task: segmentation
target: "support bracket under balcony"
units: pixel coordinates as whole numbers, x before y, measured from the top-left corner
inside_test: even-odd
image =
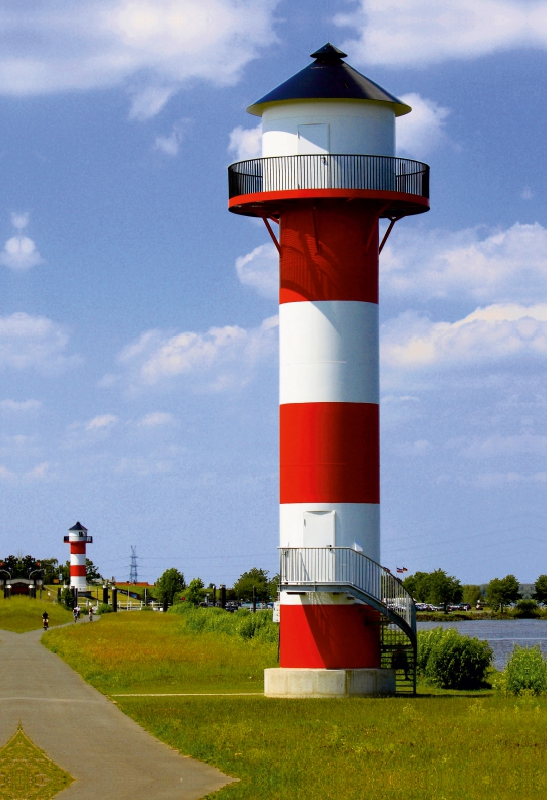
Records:
[[[266,227],[273,242],[277,249],[279,254],[281,254],[281,248],[278,240],[274,233],[268,220],[266,217],[262,217],[264,223]]]
[[[390,223],[385,233],[381,243],[379,247],[379,254],[381,253],[384,246],[393,228],[395,223],[403,217],[398,216],[390,218]]]

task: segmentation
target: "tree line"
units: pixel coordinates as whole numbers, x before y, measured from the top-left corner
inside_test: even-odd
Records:
[[[184,597],[184,601],[197,605],[204,601],[207,593],[211,594],[215,587],[211,583],[207,588],[201,578],[194,578],[187,584],[183,573],[175,568],[169,568],[157,580],[155,584],[155,593],[159,602],[166,602],[170,605]],[[227,589],[227,601],[250,602],[253,598],[253,587],[255,592],[256,599],[260,602],[267,602],[277,597],[279,575],[276,575],[270,579],[268,570],[253,568],[241,574],[235,584]]]
[[[31,574],[42,579],[44,584],[50,585],[59,581],[63,583],[70,583],[70,561],[68,560],[63,564],[55,558],[38,559],[30,555],[10,555],[0,562],[0,567],[3,571],[5,578],[7,573],[13,578],[23,578],[28,579]],[[90,559],[86,558],[87,581],[91,581],[102,578],[97,568]]]
[[[502,578],[494,578],[487,584],[483,593],[481,586],[473,584],[462,584],[456,577],[448,575],[443,569],[437,569],[431,572],[417,572],[403,580],[403,584],[415,601],[440,606],[446,611],[448,605],[465,603],[475,607],[478,602],[483,602],[495,611],[499,610],[503,613],[504,607],[511,605],[522,599],[519,582],[514,575],[509,574]],[[543,574],[538,577],[534,584],[532,599],[538,603],[547,605],[547,575]]]

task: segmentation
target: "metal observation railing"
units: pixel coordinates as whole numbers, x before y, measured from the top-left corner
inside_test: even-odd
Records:
[[[253,159],[234,163],[228,167],[230,199],[238,196],[258,193],[291,190],[322,189],[373,190],[399,192],[429,198],[429,166],[418,161],[386,156],[331,154],[317,154]]]
[[[347,592],[374,607],[402,629],[414,642],[416,638],[416,621],[414,601],[401,582],[386,569],[360,552],[351,548],[334,547],[330,548],[280,548],[280,591],[333,592]]]

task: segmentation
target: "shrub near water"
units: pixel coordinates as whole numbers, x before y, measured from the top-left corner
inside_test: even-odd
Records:
[[[440,627],[418,633],[418,671],[428,682],[445,689],[477,689],[484,685],[487,671],[492,663],[493,651],[486,641],[459,634],[457,630]]]
[[[537,618],[540,614],[539,604],[533,599],[520,599],[516,604],[514,612],[514,616],[518,618]]]
[[[537,696],[547,690],[547,665],[543,657],[540,646],[526,647],[515,645],[502,676],[501,687],[507,694],[519,695],[530,693]]]

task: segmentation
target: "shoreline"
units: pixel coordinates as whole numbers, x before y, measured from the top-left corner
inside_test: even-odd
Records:
[[[435,612],[417,612],[416,617],[416,622],[433,622],[494,621],[513,621],[517,622],[525,620],[547,621],[547,613],[543,613],[536,616],[515,616],[511,614],[504,614],[502,615],[488,612],[484,613],[480,612],[476,613],[470,612]]]

